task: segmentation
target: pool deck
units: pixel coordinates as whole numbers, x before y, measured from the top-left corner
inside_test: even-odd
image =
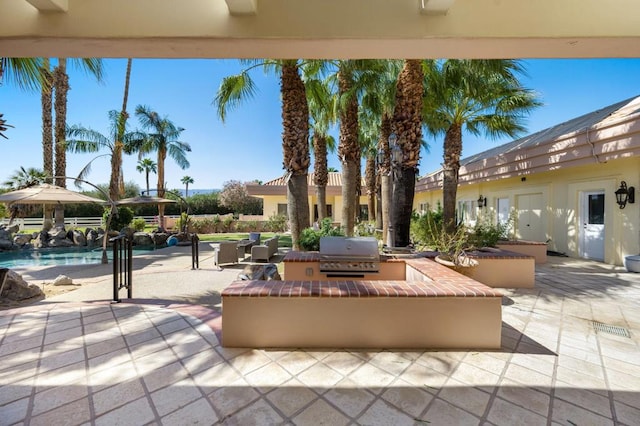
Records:
[[[220,345],[219,292],[234,280],[243,265],[218,271],[203,243],[201,270],[192,271],[189,248],[178,247],[144,256],[134,267],[134,303],[111,304],[110,265],[18,271],[33,282],[65,274],[84,283],[83,287],[24,308],[0,311],[0,411],[2,424],[225,424],[374,425],[433,424],[534,425],[637,424],[640,414],[640,274],[628,273],[618,267],[568,258],[550,258],[546,265],[536,265],[536,288],[504,290],[502,348],[494,351],[278,350],[226,349]],[[595,331],[592,320],[629,330],[630,338]]]

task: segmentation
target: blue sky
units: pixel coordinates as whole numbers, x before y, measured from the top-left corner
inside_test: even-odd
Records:
[[[182,188],[181,177],[189,174],[195,181],[191,188],[221,188],[226,180],[269,180],[282,175],[281,126],[279,84],[277,77],[255,70],[252,74],[258,88],[256,96],[228,114],[225,124],[219,120],[212,102],[222,77],[239,72],[243,68],[237,60],[197,60],[133,59],[128,109],[131,113],[129,128],[134,129],[139,125],[133,113],[138,104],[146,105],[185,129],[180,140],[190,143],[193,151],[187,155],[192,166],[182,171],[171,159],[167,159],[165,176],[169,189]],[[624,99],[640,94],[640,59],[551,60],[525,60],[528,76],[522,78],[524,85],[537,92],[544,105],[532,113],[527,124],[529,134]],[[0,87],[0,109],[8,123],[16,127],[5,132],[9,140],[0,139],[4,167],[0,172],[0,180],[4,181],[20,166],[42,168],[40,98],[38,93],[26,93],[6,83]],[[104,59],[106,80],[101,85],[84,73],[71,68],[69,72],[71,89],[68,102],[68,125],[80,124],[105,134],[109,131],[108,110],[121,109],[126,59]],[[426,136],[431,151],[423,153],[420,168],[421,176],[438,169],[442,161],[442,136],[436,139]],[[464,157],[509,141],[505,139],[495,141],[465,135],[463,139]],[[88,180],[94,183],[107,183],[109,179],[109,165],[107,157],[95,161]],[[67,157],[67,175],[74,176],[94,155],[69,153]],[[134,181],[144,188],[144,176],[136,171],[137,157],[131,156],[124,159],[125,181]],[[341,169],[337,156],[334,152],[329,159],[329,166]],[[155,186],[155,175],[150,175],[151,186]]]

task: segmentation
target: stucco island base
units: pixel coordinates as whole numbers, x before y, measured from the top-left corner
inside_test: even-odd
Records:
[[[281,348],[399,348],[498,349],[501,344],[501,293],[482,284],[447,269],[428,259],[422,259],[420,263],[429,262],[429,268],[440,269],[442,279],[437,282],[423,275],[420,280],[396,281],[236,281],[223,291],[222,342],[225,347]]]

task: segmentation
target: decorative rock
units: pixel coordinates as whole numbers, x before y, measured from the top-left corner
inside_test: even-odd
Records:
[[[90,247],[93,247],[97,245],[97,241],[99,237],[98,231],[91,229],[88,228],[85,234],[86,241],[86,245]]]
[[[120,235],[126,235],[128,239],[132,239],[135,233],[136,233],[134,229],[129,227],[124,227],[126,228],[122,228],[120,232]]]
[[[16,245],[21,246],[23,246],[29,243],[33,238],[34,237],[30,234],[18,234],[14,236],[13,241]]]
[[[149,246],[154,245],[154,241],[148,233],[140,232],[135,232],[133,235],[133,245],[145,246]]]
[[[72,237],[71,239],[75,245],[80,246],[85,246],[87,245],[87,241],[83,232],[75,230],[73,231],[72,232]]]
[[[29,284],[17,273],[11,270],[8,270],[5,285],[0,298],[16,301],[27,299],[44,295],[42,291],[37,285]]]
[[[5,250],[10,250],[14,248],[14,245],[12,241],[5,239],[0,239],[0,249]]]
[[[151,236],[154,242],[154,245],[159,246],[160,246],[164,245],[169,237],[169,234],[165,233],[152,233]]]
[[[69,277],[65,275],[60,275],[53,280],[53,285],[57,286],[64,285],[73,285],[73,280]]]
[[[48,241],[49,248],[50,247],[70,247],[74,245],[75,244],[71,241],[65,238],[66,239],[57,239],[53,238]]]
[[[11,233],[5,229],[4,228],[0,228],[0,240],[10,240],[11,236]]]
[[[15,223],[14,224],[8,225],[4,225],[3,224],[2,229],[11,234],[15,233],[19,231],[19,225]]]
[[[40,231],[35,239],[33,243],[34,248],[44,248],[48,247],[48,245],[49,235],[47,231]]]
[[[58,226],[48,232],[48,234],[51,239],[55,239],[62,240],[67,238],[67,233],[64,227],[63,227]]]

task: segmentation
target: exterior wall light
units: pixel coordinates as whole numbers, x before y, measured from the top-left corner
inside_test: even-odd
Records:
[[[635,187],[627,187],[626,181],[621,181],[620,186],[615,192],[616,197],[616,201],[620,209],[624,209],[627,203],[631,204],[635,203]]]
[[[480,195],[480,196],[477,201],[478,205],[478,208],[482,208],[487,206],[487,198]]]

